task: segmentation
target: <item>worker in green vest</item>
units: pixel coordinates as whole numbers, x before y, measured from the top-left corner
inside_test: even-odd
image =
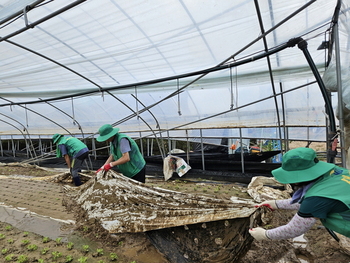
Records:
[[[255,207],[266,206],[272,210],[281,209],[294,209],[298,211],[291,220],[285,225],[275,228],[267,230],[260,227],[250,229],[249,232],[256,240],[279,240],[293,238],[301,235],[310,229],[319,218],[322,223],[337,240],[334,231],[350,238],[350,175],[348,170],[332,163],[328,163],[318,160],[316,153],[313,149],[300,147],[289,151],[283,157],[281,167],[272,171],[272,174],[277,181],[284,184],[290,184],[295,190],[291,198],[283,200],[273,200],[265,201]]]
[[[105,163],[96,173],[102,170],[107,171],[113,167],[118,167],[121,173],[125,176],[131,178],[140,182],[145,183],[146,163],[140,151],[138,146],[134,140],[125,134],[119,132],[119,128],[113,128],[110,124],[106,124],[99,128],[99,136],[96,140],[99,142],[103,142],[105,141],[109,142],[111,154]]]
[[[54,144],[57,144],[56,153],[56,157],[64,157],[64,158],[72,176],[74,184],[79,187],[82,183],[78,172],[81,172],[81,168],[84,161],[88,156],[89,149],[83,142],[76,138],[71,136],[67,137],[60,134],[54,134],[52,138]]]

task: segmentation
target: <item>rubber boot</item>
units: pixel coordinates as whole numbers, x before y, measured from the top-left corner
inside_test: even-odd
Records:
[[[81,177],[73,177],[74,184],[77,186],[80,186],[82,184],[80,178]]]

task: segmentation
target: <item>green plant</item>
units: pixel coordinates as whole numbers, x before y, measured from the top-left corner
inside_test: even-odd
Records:
[[[23,238],[24,237],[28,236],[29,232],[24,232],[23,234]]]
[[[21,241],[22,245],[28,245],[30,242],[30,240],[26,239],[25,239]]]
[[[62,257],[62,253],[57,251],[53,251],[55,252],[52,252],[53,260],[55,260],[61,257]]]
[[[6,236],[7,235],[1,234],[0,235],[0,239],[4,239]]]
[[[136,263],[136,261],[131,261],[133,262],[129,262],[132,263]]]
[[[49,250],[49,248],[43,248],[41,251],[42,256],[43,255],[47,254],[47,253]]]
[[[86,263],[88,258],[86,257],[81,257],[77,260],[81,263]]]
[[[5,227],[5,230],[9,231],[12,230],[12,226],[10,225],[9,225]]]
[[[6,261],[12,261],[14,256],[14,254],[9,254],[11,255],[7,255],[5,258]]]
[[[104,260],[100,260],[96,263],[105,263],[105,261]]]
[[[74,243],[72,242],[68,242],[67,245],[67,249],[69,250],[73,249],[74,245]]]
[[[18,263],[23,263],[28,262],[28,257],[24,255],[20,255],[17,260]]]
[[[90,249],[89,245],[83,245],[82,248],[83,252],[87,253],[87,251],[88,253]]]
[[[44,263],[44,259],[37,259],[38,263]]]
[[[119,245],[120,247],[124,244],[123,241],[119,241],[118,243],[118,247]]]
[[[220,186],[217,186],[214,190],[215,193],[218,193],[220,190]]]
[[[38,246],[37,248],[37,245],[33,244],[31,244],[27,245],[28,252],[29,251],[33,251],[37,250]]]
[[[103,254],[103,248],[98,248],[97,250],[96,248],[96,253],[98,256],[102,256]]]
[[[9,239],[6,241],[10,244],[13,244],[14,242],[14,240],[13,239]]]
[[[116,253],[112,252],[112,254],[111,252],[109,257],[111,261],[115,261],[118,260],[118,257]]]
[[[89,227],[88,226],[84,226],[83,228],[83,232],[88,232],[89,231]]]
[[[67,255],[65,261],[67,263],[72,262],[73,261],[73,257],[71,255]]]
[[[3,255],[7,254],[8,250],[9,249],[5,248],[1,250],[1,254]]]
[[[49,242],[50,240],[50,238],[48,237],[43,237],[42,242],[45,243]]]
[[[61,240],[63,239],[59,237],[60,238],[56,238],[55,241],[57,245],[59,245],[63,242]]]

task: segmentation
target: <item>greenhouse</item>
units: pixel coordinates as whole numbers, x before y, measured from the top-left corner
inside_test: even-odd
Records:
[[[278,140],[287,149],[289,141],[324,142],[329,149],[334,139],[338,137],[343,159],[346,151],[346,113],[350,110],[349,79],[349,0],[273,1],[244,0],[230,1],[116,1],[112,0],[90,1],[7,0],[1,2],[0,17],[0,136],[2,149],[13,149],[18,141],[24,141],[32,157],[42,140],[47,140],[57,133],[94,141],[100,127],[105,124],[111,124],[136,139],[154,140],[163,158],[170,149],[162,149],[163,145],[175,140],[220,145],[223,138],[228,140],[228,148],[232,141],[247,139]],[[151,153],[148,144],[142,151]]]
[[[0,5],[0,202],[0,243],[4,260],[23,262],[66,262],[100,262],[179,263],[350,262],[349,231],[345,222],[349,216],[349,200],[345,194],[349,186],[349,172],[339,167],[349,168],[350,126],[350,0],[168,0],[164,1],[70,0],[1,0]],[[276,174],[282,170],[294,176],[292,181],[280,180]],[[303,201],[315,210],[305,213],[300,207]],[[288,150],[299,153],[289,157]],[[286,229],[289,220],[294,226]]]

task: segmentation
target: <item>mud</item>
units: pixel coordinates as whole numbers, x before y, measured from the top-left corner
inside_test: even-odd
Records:
[[[158,252],[149,239],[144,233],[111,235],[102,230],[87,224],[76,225],[73,211],[67,211],[62,204],[63,194],[61,187],[65,184],[73,186],[68,178],[65,183],[57,183],[40,180],[29,180],[34,177],[38,179],[55,175],[58,171],[48,171],[35,168],[28,168],[5,166],[0,167],[0,188],[1,220],[0,227],[0,245],[2,252],[0,256],[0,262],[12,262],[5,258],[12,255],[13,261],[19,260],[20,256],[25,256],[29,259],[22,262],[39,262],[38,259],[42,259],[46,262],[69,262],[66,257],[71,256],[75,262],[85,257],[87,262],[110,262],[110,252],[118,256],[118,262],[157,263],[169,263],[165,256]],[[239,262],[254,263],[265,262],[297,262],[320,263],[331,262],[346,263],[350,262],[349,252],[345,250],[329,234],[321,224],[317,224],[303,236],[307,242],[279,241],[254,241],[248,253]],[[244,186],[232,183],[221,183],[202,181],[196,182],[177,180],[171,180],[167,182],[157,179],[148,177],[146,183],[156,185],[168,189],[205,194],[225,198],[240,193],[241,197],[246,197],[245,193],[241,191]],[[264,228],[272,228],[284,224],[294,215],[292,211],[273,211],[272,220]],[[37,250],[29,250],[28,245],[24,245],[24,239],[37,246]],[[68,242],[74,243],[73,250],[67,247]],[[62,257],[53,260],[54,255],[58,255],[60,252]],[[48,237],[50,241],[43,243],[43,237]],[[48,253],[42,254],[44,248],[50,249]],[[60,242],[58,244],[56,238],[60,238]],[[84,251],[83,247],[89,246]]]

